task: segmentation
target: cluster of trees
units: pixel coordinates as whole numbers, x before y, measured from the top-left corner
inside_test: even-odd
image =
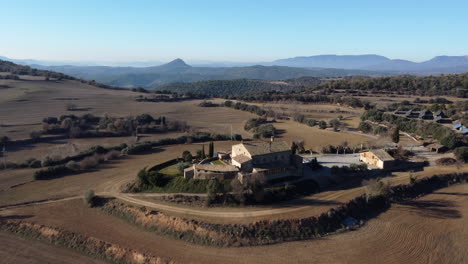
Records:
[[[425,137],[431,137],[439,141],[443,145],[450,149],[465,145],[466,143],[466,138],[457,134],[449,128],[434,122],[428,122],[418,119],[413,119],[395,115],[372,109],[365,112],[361,115],[361,120],[366,122],[366,120],[377,123],[386,122],[394,126],[398,127],[399,130]],[[360,129],[367,127],[367,125],[362,125]]]
[[[233,108],[237,110],[247,111],[248,112],[256,114],[260,116],[263,116],[269,112],[256,105],[251,105],[244,103],[237,102],[235,103],[232,101],[228,100],[224,102],[224,106]]]
[[[395,93],[402,94],[408,94],[426,96],[449,95],[464,98],[468,98],[468,73],[464,73],[462,74],[455,74],[436,76],[419,77],[417,76],[404,76],[382,77],[374,78],[370,77],[356,76],[344,78],[340,80],[330,80],[322,82],[313,89],[351,90],[361,90],[375,92]]]
[[[218,107],[219,105],[220,104],[216,104],[210,101],[207,101],[205,100],[198,105],[201,107]]]
[[[314,91],[293,91],[287,92],[289,91],[275,91],[261,92],[245,94],[236,94],[226,97],[226,98],[239,100],[251,102],[266,102],[289,101],[296,101],[306,103],[322,103],[335,104],[346,105],[351,107],[360,108],[365,107],[363,108],[369,109],[373,107],[368,101],[364,101],[358,98],[350,96],[336,95],[327,95],[322,91],[318,93]]]
[[[251,119],[250,119],[245,123],[244,128],[247,131],[252,131],[253,133],[253,137],[256,139],[264,138],[268,138],[275,135],[276,133],[276,128],[264,118],[253,118]]]
[[[161,87],[159,89],[174,91],[180,93],[190,93],[196,96],[204,96],[208,97],[215,96],[229,96],[239,94],[277,90],[286,90],[297,89],[296,86],[285,85],[261,80],[236,79],[232,80],[213,80],[184,83],[180,82],[168,84]]]
[[[137,175],[137,179],[135,184],[130,191],[137,192],[147,191],[158,192],[197,193],[206,193],[210,180],[186,179],[182,177],[175,177],[162,174],[157,171],[150,171],[145,169],[141,169]],[[222,183],[226,191],[230,191],[230,181],[226,181]]]
[[[119,151],[113,150],[104,154],[100,154],[96,153],[92,156],[85,157],[79,162],[72,160],[68,161],[65,165],[59,165],[47,167],[47,168],[35,171],[33,175],[34,180],[45,180],[60,177],[69,174],[79,173],[97,167],[101,163],[118,158],[121,155]]]
[[[207,186],[207,204],[214,204],[248,205],[268,204],[299,198],[319,191],[319,186],[314,180],[305,180],[295,184],[291,184],[284,186],[273,187],[269,186],[262,174],[254,173],[253,174],[245,175],[243,181],[236,179],[231,180],[229,187],[225,184],[217,179],[210,179]]]
[[[50,134],[66,134],[71,138],[87,137],[127,136],[137,133],[164,133],[170,131],[187,131],[188,127],[187,123],[184,121],[167,121],[166,117],[163,116],[155,118],[148,114],[142,114],[135,117],[112,117],[106,116],[102,117],[98,117],[91,114],[86,114],[82,116],[68,115],[63,115],[58,118],[56,117],[48,117],[43,119],[43,133]]]
[[[301,113],[297,113],[293,116],[293,120],[300,123],[305,124],[312,127],[314,126],[318,126],[320,129],[324,129],[328,127],[328,126],[327,122],[323,120],[317,121],[318,120],[308,118],[307,116]]]

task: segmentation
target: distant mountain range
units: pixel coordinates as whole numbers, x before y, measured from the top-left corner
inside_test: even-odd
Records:
[[[15,60],[0,56],[0,59],[8,60],[19,64],[28,65],[40,69],[59,72],[76,77],[96,81],[114,86],[156,88],[169,83],[178,82],[189,82],[211,80],[246,79],[269,80],[282,80],[306,76],[313,77],[339,77],[353,75],[382,76],[403,74],[424,75],[468,72],[468,56],[439,56],[427,61],[418,63],[405,60],[393,60],[383,56],[372,55],[323,55],[282,59],[271,62],[256,63],[252,65],[226,62],[218,63],[206,63],[199,66],[186,64],[183,60],[179,59],[161,65],[155,61],[153,66],[147,67],[146,62],[132,62],[133,67],[128,66],[124,67],[87,65],[83,62],[79,65],[61,65],[57,62],[30,60]]]
[[[430,60],[418,63],[406,60],[392,60],[386,57],[378,55],[318,55],[320,56],[299,57],[277,60],[271,63],[275,65],[294,67],[302,67],[307,68],[314,67],[369,70],[380,71],[388,71],[404,73],[424,74],[459,73],[468,71],[468,56],[437,56]]]
[[[83,79],[93,80],[110,85],[125,87],[133,87],[156,88],[162,85],[175,82],[189,82],[211,80],[246,79],[269,80],[281,80],[301,77],[305,76],[316,77],[337,77],[355,75],[381,76],[390,74],[383,72],[378,72],[366,70],[314,68],[302,68],[282,66],[267,66],[259,65],[240,67],[194,67],[187,64],[182,59],[176,59],[166,64],[152,67],[119,67],[97,66],[54,66],[30,65],[35,68],[59,72]]]

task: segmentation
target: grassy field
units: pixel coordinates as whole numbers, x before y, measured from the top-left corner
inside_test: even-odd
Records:
[[[162,174],[174,177],[179,176],[183,175],[182,174],[179,170],[178,168],[178,164],[175,164],[164,168],[158,171]]]

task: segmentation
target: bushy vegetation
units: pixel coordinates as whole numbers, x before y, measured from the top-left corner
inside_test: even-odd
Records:
[[[34,172],[33,177],[34,180],[45,180],[60,177],[65,175],[74,173],[74,171],[66,166],[64,165],[57,165],[59,166],[54,166]]]
[[[152,192],[160,192],[193,193],[206,193],[209,180],[186,179],[179,176],[175,177],[164,175],[157,171],[150,171],[146,169],[143,169],[139,171],[135,185],[132,190],[136,192],[143,192],[147,191]],[[221,183],[225,186],[225,190],[230,190],[229,184],[230,180],[227,180]]]
[[[224,102],[224,106],[233,108],[237,110],[247,111],[248,112],[256,114],[260,116],[266,115],[267,111],[256,105],[251,105],[244,103],[237,102],[235,103],[229,100]]]
[[[207,101],[205,100],[198,105],[201,107],[218,107],[219,105],[220,104],[216,104],[210,101]]]
[[[112,117],[106,116],[102,117],[98,117],[91,114],[86,114],[82,116],[68,115],[63,115],[59,117],[48,117],[43,119],[43,133],[50,134],[65,134],[73,138],[98,137],[130,136],[139,133],[164,133],[174,131],[186,132],[189,127],[185,121],[168,120],[163,116],[156,118],[148,114],[142,114],[135,117]]]
[[[120,157],[120,153],[114,150],[112,150],[100,154],[97,152],[89,156],[86,156],[79,162],[72,159],[67,159],[62,160],[63,164],[59,165],[51,166],[51,165],[53,161],[47,159],[42,162],[42,167],[49,166],[49,167],[36,171],[33,175],[34,180],[44,180],[56,178],[71,174],[77,173],[97,167],[100,163],[114,159]],[[65,160],[68,162],[63,162]]]
[[[466,144],[463,137],[456,134],[449,128],[437,123],[433,122],[428,122],[418,119],[414,119],[398,116],[393,114],[385,113],[381,111],[377,110],[368,110],[361,115],[361,120],[366,121],[366,120],[377,123],[386,122],[395,126],[399,128],[399,130],[418,135],[424,137],[431,137],[437,140],[442,144],[448,148],[453,149],[464,144]],[[361,128],[364,128],[364,124],[362,127]]]
[[[468,147],[460,147],[456,149],[455,149],[454,153],[458,160],[459,160],[466,163],[468,162]]]
[[[358,76],[349,77],[341,80],[334,80],[323,82],[316,86],[315,89],[352,90],[362,90],[374,92],[385,92],[426,96],[448,95],[457,97],[468,98],[468,76],[467,72],[462,74],[453,74],[437,76],[420,77],[416,76],[399,76],[374,78]]]
[[[268,138],[275,135],[276,134],[276,130],[274,126],[265,119],[263,118],[252,118],[247,121],[244,127],[245,131],[252,131],[253,133],[253,137],[256,139],[264,138]]]

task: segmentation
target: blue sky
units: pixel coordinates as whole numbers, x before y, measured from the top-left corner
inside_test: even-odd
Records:
[[[26,1],[0,1],[0,23],[1,27],[0,56],[34,59],[87,61],[140,61],[157,60],[166,61],[179,57],[189,61],[200,60],[223,61],[267,61],[281,58],[325,54],[380,54],[388,57],[422,61],[438,55],[468,55],[468,1],[377,1],[336,1],[297,1],[293,0],[277,1],[272,0],[192,1],[116,1],[98,0]]]

